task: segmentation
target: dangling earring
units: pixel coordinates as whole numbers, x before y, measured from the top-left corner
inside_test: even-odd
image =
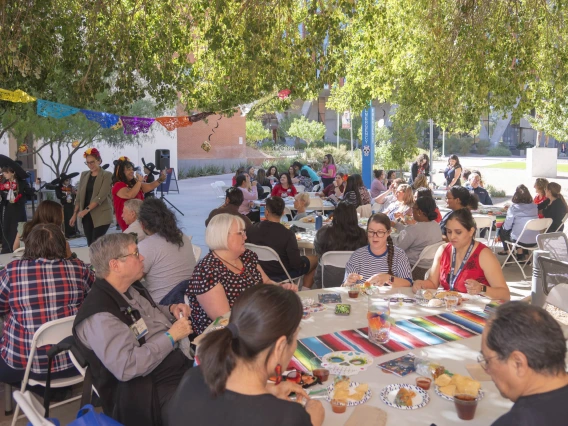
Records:
[[[276,375],[275,385],[278,385],[282,380],[282,366],[279,364],[278,363],[275,369]]]

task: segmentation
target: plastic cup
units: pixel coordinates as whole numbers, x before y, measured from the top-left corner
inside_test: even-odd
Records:
[[[368,323],[368,337],[371,342],[379,344],[386,344],[390,339],[390,327],[391,325],[389,321],[390,313],[390,300],[378,298],[369,297],[368,302],[368,311],[367,315]]]
[[[425,390],[429,390],[431,386],[432,380],[431,378],[421,376],[421,377],[416,378],[416,385],[421,388]]]
[[[458,298],[457,296],[449,295],[444,298],[446,306],[446,309],[449,311],[454,311],[456,308],[458,304]]]
[[[310,361],[312,375],[320,379],[320,382],[323,383],[327,381],[330,373],[329,370],[321,366],[321,360],[317,357],[313,357]]]
[[[352,299],[358,298],[360,292],[360,288],[358,286],[354,285],[355,286],[349,286],[348,289],[348,294],[349,298],[354,298]]]
[[[345,399],[332,399],[330,403],[331,403],[333,413],[338,413],[338,414],[347,412],[346,411],[347,405],[347,400]]]
[[[454,402],[458,416],[461,420],[472,420],[474,417],[476,409],[478,403],[478,399],[472,395],[464,394],[455,394],[454,397]]]

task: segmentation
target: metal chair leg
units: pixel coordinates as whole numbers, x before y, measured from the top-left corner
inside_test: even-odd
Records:
[[[13,403],[12,390],[12,386],[9,384],[5,383],[4,386],[4,390],[5,396],[4,394],[5,402],[5,416],[10,416],[13,412]]]

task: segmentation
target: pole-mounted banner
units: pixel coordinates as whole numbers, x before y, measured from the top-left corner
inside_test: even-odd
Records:
[[[374,166],[375,150],[375,118],[374,109],[370,101],[369,107],[362,111],[362,176],[364,185],[370,189],[373,177],[372,175]]]

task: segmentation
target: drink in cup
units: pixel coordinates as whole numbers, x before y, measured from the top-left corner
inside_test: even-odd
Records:
[[[359,286],[355,285],[348,287],[348,294],[349,298],[358,298],[360,291],[360,290]]]
[[[317,357],[313,357],[310,362],[312,370],[312,375],[315,377],[319,378],[321,383],[323,383],[327,381],[329,377],[329,370],[321,366],[321,360]]]
[[[466,394],[455,394],[454,397],[454,402],[458,416],[461,420],[470,420],[474,418],[475,413],[478,401],[476,397]]]
[[[384,299],[369,297],[368,304],[368,311],[367,315],[368,321],[368,337],[371,342],[381,344],[387,343],[390,339],[390,327],[391,325],[389,321],[390,313],[390,301]]]
[[[345,399],[332,399],[331,401],[332,411],[335,413],[342,413],[346,412],[347,404],[347,400]]]
[[[458,298],[457,296],[449,295],[444,298],[446,306],[446,309],[449,311],[454,311],[456,308],[458,304]]]

